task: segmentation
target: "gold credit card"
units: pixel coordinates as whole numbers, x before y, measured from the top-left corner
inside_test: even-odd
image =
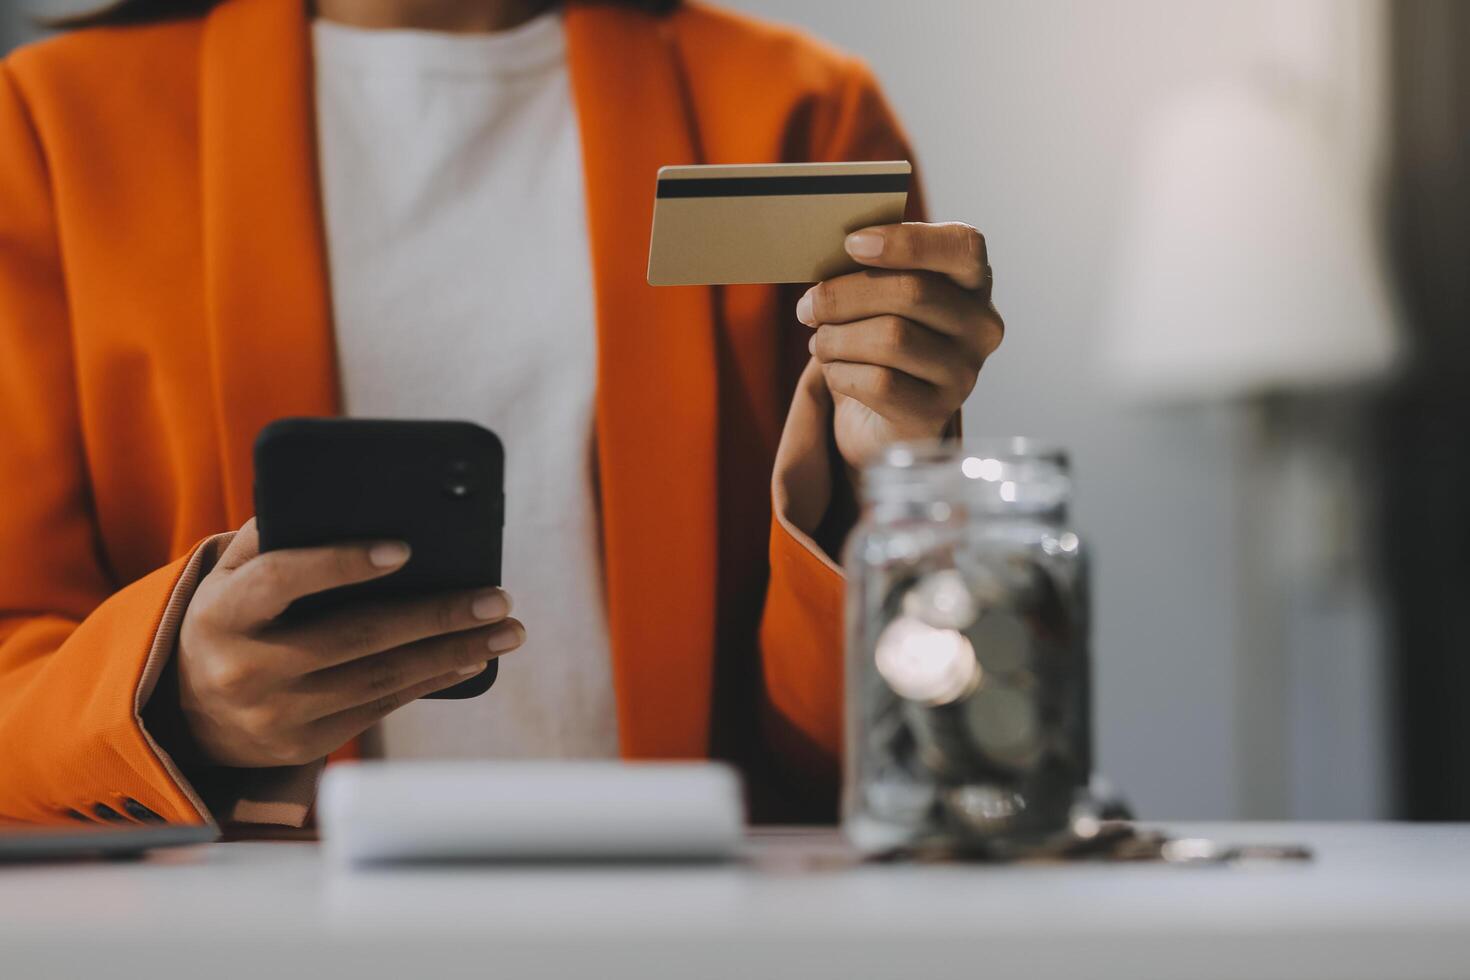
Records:
[[[722,166],[670,166],[659,170],[647,281],[653,286],[815,282],[861,268],[843,250],[845,235],[865,227],[900,222],[904,216],[912,169],[908,161]]]

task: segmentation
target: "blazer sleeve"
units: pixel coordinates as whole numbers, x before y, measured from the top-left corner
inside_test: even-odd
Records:
[[[845,581],[841,568],[819,541],[841,541],[852,519],[841,499],[850,490],[832,438],[832,400],[818,366],[807,354],[805,332],[793,332],[801,347],[789,355],[801,370],[773,468],[768,590],[759,632],[763,687],[761,726],[769,752],[792,786],[801,786],[830,812],[839,780],[842,747],[844,614]],[[813,161],[913,159],[907,138],[869,69],[860,62],[850,62],[842,86],[814,113]],[[923,221],[923,202],[915,181],[906,218]]]
[[[141,711],[173,646],[174,634],[193,586],[211,558],[211,549],[202,545],[166,567],[131,583],[115,583],[101,554],[84,459],[67,305],[51,190],[41,143],[10,69],[0,61],[0,775],[0,821],[209,822],[209,812],[141,722]]]

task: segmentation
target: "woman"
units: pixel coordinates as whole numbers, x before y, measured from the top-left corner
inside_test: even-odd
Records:
[[[301,0],[125,0],[81,30],[17,53],[0,66],[0,748],[0,818],[301,824],[323,758],[379,723],[387,755],[726,757],[748,772],[758,816],[820,815],[831,810],[839,747],[842,579],[833,559],[851,521],[851,473],[886,442],[943,435],[1001,336],[982,237],[967,225],[900,224],[853,234],[846,247],[868,270],[792,292],[766,287],[652,289],[643,282],[654,173],[664,164],[908,158],[903,136],[862,64],[795,34],[691,3],[573,3],[556,10],[537,0],[322,0],[309,12]],[[353,609],[290,629],[272,620],[294,597],[391,572],[408,558],[402,544],[377,541],[259,555],[251,508],[250,445],[261,426],[278,416],[336,414],[467,417],[499,431],[509,455],[506,573],[531,638],[490,695],[472,702],[411,703],[522,645],[528,635],[499,591]]]

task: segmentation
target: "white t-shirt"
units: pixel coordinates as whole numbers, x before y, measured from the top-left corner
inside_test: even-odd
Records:
[[[314,23],[318,125],[327,239],[344,412],[355,417],[462,418],[487,426],[501,436],[507,459],[504,582],[529,633],[525,647],[503,658],[499,680],[488,695],[467,701],[420,701],[390,716],[383,729],[388,757],[609,757],[617,755],[616,720],[598,542],[593,439],[596,346],[579,134],[570,91],[561,18],[553,11],[510,31],[480,35],[362,30],[322,21]]]

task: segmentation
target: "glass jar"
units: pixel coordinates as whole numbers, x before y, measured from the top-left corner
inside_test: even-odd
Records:
[[[848,541],[845,560],[848,577],[844,829],[857,848],[871,854],[936,845],[951,850],[998,854],[1051,840],[1067,830],[1073,804],[1086,789],[1091,770],[1087,567],[1079,536],[1066,523],[1072,487],[1066,455],[1019,438],[972,443],[968,445],[893,446],[863,473],[863,517]]]

